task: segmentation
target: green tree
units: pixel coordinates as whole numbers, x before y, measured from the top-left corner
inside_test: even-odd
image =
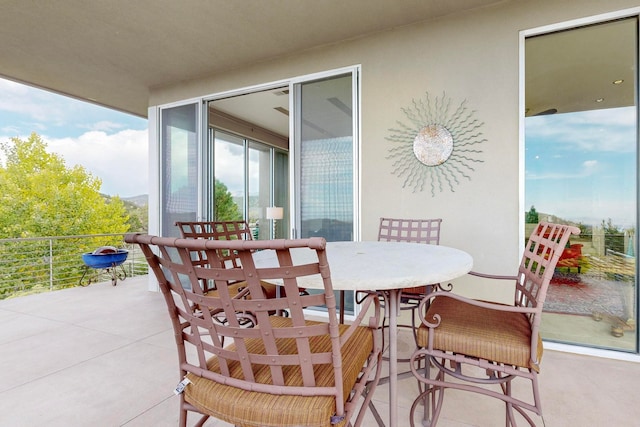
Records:
[[[532,205],[530,209],[526,214],[526,216],[525,223],[530,224],[537,224],[539,221],[539,215],[534,206]]]
[[[82,166],[66,167],[64,160],[59,156],[46,151],[47,145],[37,134],[32,133],[28,139],[11,138],[9,142],[1,143],[0,147],[5,157],[5,164],[0,167],[0,194],[2,198],[0,205],[0,238],[7,238],[80,235],[85,234],[125,233],[128,229],[126,210],[121,200],[117,196],[107,200],[100,194],[101,180],[91,175]]]
[[[605,248],[619,253],[624,253],[624,231],[618,227],[614,225],[611,218],[606,221],[602,220],[601,226],[604,232],[605,242]]]
[[[0,238],[49,237],[100,234],[122,234],[129,230],[128,217],[122,201],[117,197],[105,199],[100,193],[101,180],[93,176],[80,166],[68,168],[61,157],[47,152],[45,142],[33,132],[27,140],[13,138],[0,144],[0,149],[5,161],[0,167]],[[25,292],[38,290],[49,281],[49,270],[34,268],[51,256],[51,248],[40,241],[25,241],[23,251],[0,248],[0,256],[3,261],[0,270],[0,278],[7,282],[19,280],[23,284],[20,289]],[[77,285],[78,270],[82,266],[81,253],[92,251],[96,247],[89,247],[86,239],[57,240],[52,254],[57,260],[52,278],[57,288]],[[121,237],[107,237],[90,241],[92,246],[117,245],[122,241]],[[0,283],[0,298],[7,296],[12,292]]]
[[[237,205],[233,200],[233,196],[226,185],[217,179],[215,181],[215,221],[227,221],[240,220],[243,218],[242,213]]]
[[[128,217],[129,231],[134,232],[148,232],[148,206],[147,204],[140,206],[134,203],[126,201],[123,201]]]

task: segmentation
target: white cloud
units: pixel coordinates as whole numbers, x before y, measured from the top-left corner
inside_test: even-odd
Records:
[[[64,158],[67,166],[81,165],[94,176],[102,180],[101,192],[112,195],[118,195],[125,197],[143,194],[148,194],[148,140],[147,131],[133,130],[124,130],[113,134],[107,134],[101,131],[93,131],[85,133],[77,138],[68,138],[54,139],[43,136],[43,140],[47,143],[49,151],[57,154]]]
[[[63,123],[68,109],[52,108],[52,103],[59,104],[65,100],[72,101],[72,100],[53,93],[10,81],[8,80],[0,79],[0,92],[2,95],[0,98],[0,112],[5,112],[18,114],[27,116],[29,121],[39,122],[40,121],[51,123]]]
[[[0,78],[0,142],[8,141],[11,137],[28,138],[31,132],[37,132],[47,144],[49,151],[57,154],[64,158],[67,166],[81,165],[94,176],[102,180],[102,192],[110,195],[131,196],[148,193],[148,133],[146,129],[146,120],[82,101]]]
[[[634,227],[635,221],[636,203],[632,200],[611,200],[607,198],[599,200],[588,197],[580,198],[573,197],[569,198],[558,197],[549,199],[540,203],[535,203],[536,209],[540,212],[551,213],[561,218],[575,221],[579,221],[589,225],[598,225],[604,220],[611,218],[617,226],[626,227]]]
[[[635,142],[636,134],[636,118],[635,107],[627,107],[603,110],[596,110],[573,113],[532,117],[526,118],[526,139],[534,138],[552,142],[564,150],[569,151],[577,150],[582,151],[605,152],[635,152],[636,146]]]
[[[525,171],[527,180],[542,180],[544,179],[563,180],[582,179],[596,174],[600,169],[600,163],[596,160],[587,160],[582,163],[582,168],[575,172],[553,172],[537,173],[530,170]]]
[[[110,132],[119,130],[123,129],[124,125],[122,123],[118,123],[110,121],[100,121],[100,122],[89,124],[91,125],[86,125],[80,126],[95,131],[99,131]]]
[[[216,177],[227,186],[228,190],[235,196],[242,196],[244,193],[245,174],[244,173],[244,153],[242,146],[228,143],[216,144],[216,160],[215,164],[216,172]],[[248,176],[249,184],[249,193],[255,195],[259,191],[260,173],[260,157],[249,154],[249,172]]]

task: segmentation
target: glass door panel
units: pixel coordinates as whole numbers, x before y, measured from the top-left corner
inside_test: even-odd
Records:
[[[250,226],[254,230],[254,238],[259,239],[270,239],[272,234],[273,227],[278,224],[271,224],[271,220],[266,219],[266,208],[271,206],[271,150],[265,145],[250,141],[248,144],[248,213],[247,217]]]
[[[175,225],[175,221],[196,221],[198,202],[198,161],[197,104],[189,104],[181,106],[163,109],[161,113],[161,174],[162,179],[161,190],[161,235],[166,236],[178,236],[179,232]]]
[[[354,180],[352,93],[352,76],[349,74],[299,85],[299,99],[300,103],[298,159],[299,181],[299,225],[300,237],[322,236],[329,241],[352,241],[354,234],[354,196],[353,192]]]
[[[244,219],[246,186],[245,175],[245,158],[244,139],[223,132],[215,131],[214,159],[215,181],[215,197],[214,220],[221,221],[240,220]]]
[[[296,156],[295,160],[296,190],[296,222],[297,236],[302,238],[321,236],[328,241],[352,241],[355,235],[355,208],[354,185],[356,173],[354,137],[355,133],[354,118],[354,94],[353,73],[349,73],[294,85],[294,100],[296,107],[294,121]],[[345,300],[345,313],[354,314],[353,293],[348,293]]]
[[[276,222],[274,229],[275,234],[274,238],[289,238],[290,213],[288,208],[289,206],[289,162],[288,153],[274,149],[274,206],[283,207],[283,219]]]
[[[288,87],[279,86],[210,101],[207,104],[207,121],[209,128],[212,151],[214,160],[213,173],[218,191],[216,195],[216,214],[206,216],[220,220],[243,219],[251,226],[253,239],[270,239],[274,234],[279,237],[288,237],[289,222],[288,196],[289,186],[288,163],[288,134],[289,130],[288,107]],[[283,207],[283,219],[274,220],[267,218],[267,208],[272,206]]]
[[[532,37],[525,40],[525,236],[541,220],[572,223],[582,230],[564,250],[548,291],[542,327],[543,339],[567,343],[636,352],[636,260],[638,135],[636,98],[637,86],[637,18],[630,18],[611,22]]]

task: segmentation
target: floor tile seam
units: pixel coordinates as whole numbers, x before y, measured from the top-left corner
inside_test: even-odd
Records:
[[[133,422],[145,414],[149,412],[163,404],[173,398],[177,398],[177,396],[173,394],[169,394],[169,395],[160,401],[152,405],[138,414],[118,425],[121,427],[125,426]]]
[[[13,314],[17,314],[43,320],[64,324],[73,324],[72,322],[53,318],[40,314],[35,313],[28,311],[24,311],[13,309],[0,307],[0,311],[1,310],[9,312]]]
[[[36,316],[30,316],[36,318],[37,318],[51,322],[57,324],[55,328],[48,329],[44,328],[39,328],[32,333],[28,334],[25,334],[10,340],[4,342],[0,342],[0,346],[11,345],[15,343],[25,339],[32,338],[40,334],[50,332],[50,331],[63,328],[70,325],[67,323],[63,322],[52,319],[48,319]],[[24,314],[23,312],[19,314]]]
[[[125,335],[99,328],[88,326],[87,327],[86,322],[90,321],[94,318],[90,317],[81,320],[69,321],[53,319],[28,313],[23,313],[23,314],[36,318],[56,323],[58,323],[61,327],[70,326],[82,329],[86,331],[96,332],[128,340],[132,342],[140,342],[155,336],[166,332],[172,330],[172,327],[170,326],[160,331],[154,332],[144,336],[138,336],[134,337],[129,335]],[[38,334],[34,334],[30,336],[37,335]]]
[[[0,397],[4,392],[9,392],[32,383],[44,380],[48,377],[55,375],[70,369],[73,369],[88,362],[90,362],[103,357],[117,351],[137,343],[136,341],[132,341],[127,343],[84,359],[76,362],[67,366],[63,367],[47,373],[38,377],[30,379],[30,380],[23,383],[17,384],[5,390],[0,391]]]
[[[20,309],[20,307],[4,307],[0,306],[0,311],[4,311],[11,314],[17,314],[35,316],[32,312],[26,311],[22,311],[25,309]]]
[[[166,332],[172,329],[171,327],[165,329],[160,331],[150,333],[143,336],[139,336],[123,335],[124,334],[114,332],[81,324],[70,324],[73,326],[89,331],[101,333],[109,335],[114,337],[121,338],[129,340],[133,343],[136,342],[140,342],[146,340],[155,336]]]
[[[149,342],[145,342],[145,341],[160,335],[165,334],[169,332],[173,334],[173,327],[169,327],[161,331],[159,331],[138,339],[136,339],[136,342],[141,342],[145,344],[151,345],[155,347],[163,348],[167,348],[165,346],[156,344]],[[175,340],[174,340],[170,343],[174,345],[170,346],[174,351],[175,349]]]
[[[50,319],[44,319],[58,324],[56,328],[52,329],[44,329],[42,328],[32,334],[24,335],[12,340],[0,343],[1,346],[13,344],[22,340],[32,338],[38,335],[67,327],[74,327],[85,331],[98,333],[111,336],[112,337],[127,340],[129,344],[143,341],[161,333],[165,333],[167,330],[148,335],[143,337],[133,337],[107,331],[102,329],[98,329],[93,327],[89,327],[85,325],[71,322],[67,322]]]
[[[127,340],[128,342],[121,347],[110,350],[102,354],[107,354],[120,348],[125,347],[128,345],[139,343],[140,344],[149,345],[156,348],[165,348],[164,346],[148,342],[145,341],[149,339],[162,334],[167,333],[167,331],[172,331],[171,327],[165,329],[161,331],[156,332],[143,336],[137,336],[135,337],[107,331],[90,327],[84,325],[76,324],[72,324],[72,326],[80,328],[87,331],[101,333],[116,338]]]

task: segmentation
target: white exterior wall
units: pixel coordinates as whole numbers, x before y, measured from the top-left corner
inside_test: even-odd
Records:
[[[466,250],[474,257],[474,270],[499,274],[513,274],[520,256],[523,211],[520,176],[519,110],[519,54],[520,31],[639,6],[640,1],[620,0],[539,0],[535,1],[515,1],[462,14],[400,28],[286,57],[203,79],[154,90],[151,94],[150,105],[159,105],[357,64],[362,66],[361,97],[361,235],[363,240],[376,240],[379,217],[443,217],[441,244]],[[487,141],[478,146],[483,162],[472,164],[476,171],[470,173],[471,180],[460,177],[454,193],[447,189],[432,196],[428,188],[421,192],[413,192],[411,188],[402,188],[403,179],[393,175],[392,161],[386,158],[392,145],[387,139],[397,121],[408,122],[401,108],[410,107],[413,99],[421,99],[427,91],[433,97],[445,95],[456,105],[465,100],[477,119],[483,123],[482,135]],[[511,289],[506,294],[495,288],[482,289],[467,287],[464,292],[472,296],[502,300],[512,299]]]

